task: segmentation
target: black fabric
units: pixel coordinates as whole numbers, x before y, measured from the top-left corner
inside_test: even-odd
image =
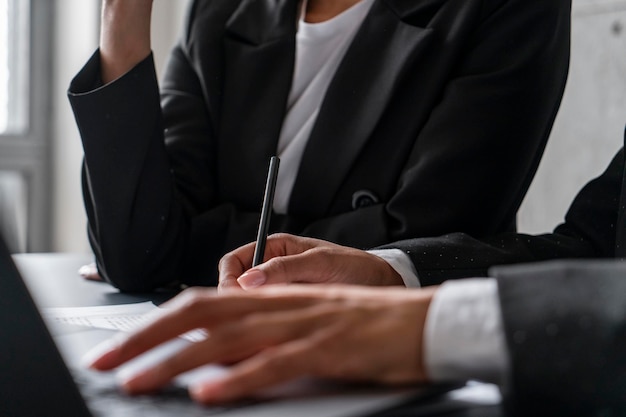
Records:
[[[480,237],[515,229],[515,214],[535,172],[563,92],[569,61],[570,0],[483,0],[376,0],[349,48],[330,85],[297,174],[287,216],[273,216],[272,230],[318,237],[354,247],[367,248],[410,237],[439,235],[459,231]],[[176,280],[206,284],[215,283],[217,259],[228,250],[254,240],[269,157],[275,153],[293,73],[297,2],[290,0],[200,0],[192,2],[183,38],[172,54],[159,92],[150,58],[116,81],[92,91],[100,73],[97,53],[72,82],[69,94],[85,148],[84,184],[90,237],[102,276],[114,285],[126,291],[147,290]],[[377,196],[378,203],[353,209],[352,196],[363,190]]]
[[[511,361],[510,379],[506,384],[505,408],[510,416],[601,416],[606,417],[626,415],[626,304],[623,299],[626,292],[626,262],[615,260],[599,261],[561,261],[496,268],[489,273],[497,278],[506,338]]]
[[[25,284],[22,280],[19,272],[0,234],[0,322],[0,386],[0,416],[63,416],[92,417],[73,380]],[[39,389],[32,389],[36,383]]]
[[[615,250],[624,244],[621,232],[626,228],[623,221],[618,221],[622,211],[620,203],[622,197],[624,170],[624,151],[622,147],[603,174],[586,185],[575,198],[565,218],[565,222],[557,227],[553,233],[535,236],[515,233],[504,233],[481,239],[462,233],[450,234],[435,238],[413,239],[398,242],[383,247],[390,248],[399,248],[409,255],[417,270],[421,285],[436,285],[447,279],[480,276],[486,276],[490,266],[563,258],[612,258],[618,256]]]

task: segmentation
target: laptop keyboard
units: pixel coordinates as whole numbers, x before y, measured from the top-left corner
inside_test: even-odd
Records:
[[[114,374],[100,374],[84,369],[73,368],[71,372],[80,391],[94,416],[136,417],[141,416],[182,416],[189,417],[218,415],[241,407],[244,405],[230,406],[202,406],[192,401],[186,389],[182,387],[171,386],[154,395],[148,395],[130,396],[125,394],[117,387]]]

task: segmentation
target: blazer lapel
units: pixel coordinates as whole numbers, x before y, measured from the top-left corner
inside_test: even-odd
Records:
[[[219,133],[219,154],[224,156],[218,163],[220,175],[224,180],[220,181],[221,193],[226,199],[243,196],[256,208],[262,196],[269,157],[275,154],[293,73],[295,44],[296,18],[299,5],[298,0],[243,0],[226,25],[224,41],[224,76]],[[228,190],[237,190],[234,194]]]
[[[344,178],[350,170],[353,162],[370,136],[393,93],[404,68],[415,61],[429,42],[431,30],[405,23],[387,2],[395,4],[394,0],[380,0],[375,2],[350,46],[329,87],[303,157],[290,202],[290,212],[305,215],[317,216],[326,212]],[[405,3],[412,5],[419,2],[413,0]]]

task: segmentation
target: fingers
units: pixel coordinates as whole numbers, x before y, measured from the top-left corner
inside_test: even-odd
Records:
[[[331,275],[329,275],[333,265],[329,263],[331,258],[329,251],[312,250],[308,250],[303,253],[295,255],[276,257],[246,272],[237,279],[238,284],[245,290],[256,288],[262,285],[298,283],[318,283],[328,281]]]
[[[219,279],[218,290],[221,291],[233,289],[241,289],[241,284],[236,280],[252,267],[252,263],[255,247],[254,241],[227,254],[220,260],[219,267]],[[328,246],[334,244],[320,240],[279,233],[268,237],[264,258],[264,262],[279,257],[294,255],[302,253],[312,248]],[[244,282],[249,285],[250,281],[256,282],[256,286],[263,285],[263,276],[256,275],[245,279]]]
[[[218,268],[219,270],[219,276],[218,291],[221,291],[241,288],[237,281],[238,277],[251,267],[255,246],[254,242],[243,246],[223,256],[219,262]]]
[[[202,290],[192,289],[184,292],[169,303],[172,308],[166,308],[158,311],[150,322],[141,329],[133,333],[122,335],[105,342],[86,354],[82,361],[89,367],[99,370],[105,370],[112,369],[130,360],[152,348],[166,341],[207,324],[207,317],[211,317],[210,310],[211,304],[210,299],[215,297],[215,292],[210,290]]]
[[[95,263],[89,263],[91,264],[84,265],[79,268],[78,273],[85,279],[95,281],[102,281],[102,279],[98,272],[97,268]]]
[[[275,257],[243,274],[237,280],[240,287],[247,290],[264,285],[279,284],[304,283],[314,284],[325,283],[357,284],[364,285],[389,285],[403,282],[394,270],[387,262],[380,258],[362,251],[331,244],[322,246],[317,246],[294,255]]]
[[[212,359],[232,355],[232,353],[225,350],[228,346],[222,345],[208,344],[206,340],[201,342],[197,342],[169,357],[152,367],[130,375],[125,375],[121,383],[122,388],[127,392],[131,394],[137,394],[156,391],[167,384],[178,375],[195,368],[215,362],[216,361]]]
[[[189,370],[206,364],[217,363],[230,363],[251,357],[256,354],[274,346],[279,346],[312,333],[326,322],[314,309],[297,311],[293,314],[284,314],[272,312],[258,315],[253,314],[242,320],[230,322],[212,329],[208,338],[203,341],[194,343],[185,349],[163,360],[155,366],[125,379],[122,383],[123,388],[132,394],[154,391],[166,384],[178,375]]]
[[[321,240],[306,238],[285,234],[278,234],[268,237],[264,263],[251,269],[255,243],[251,243],[232,252],[223,257],[220,263],[220,291],[236,288],[248,290],[271,284],[315,283],[334,283],[368,285],[403,285],[402,278],[389,263],[380,257],[357,249],[345,247]]]
[[[264,389],[311,373],[314,365],[311,359],[311,347],[306,340],[297,340],[272,349],[268,349],[233,367],[226,377],[216,381],[200,383],[190,387],[190,394],[197,401],[206,404],[220,402],[227,402],[242,398],[249,397]]]
[[[164,305],[150,322],[141,329],[129,335],[123,335],[108,341],[96,347],[83,358],[83,362],[86,366],[99,370],[107,370],[112,369],[130,360],[152,348],[166,341],[198,328],[210,329],[223,323],[235,322],[239,319],[252,313],[270,312],[305,307],[314,303],[316,298],[315,294],[294,289],[287,294],[274,294],[271,290],[253,297],[241,292],[236,292],[217,297],[216,292],[208,289],[189,289]]]

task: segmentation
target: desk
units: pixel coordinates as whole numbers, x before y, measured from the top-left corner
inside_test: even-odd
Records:
[[[81,278],[77,272],[81,265],[92,262],[93,256],[86,254],[20,254],[13,257],[37,303],[42,307],[72,307],[119,304],[148,301],[160,303],[173,295],[165,293],[139,294],[123,294],[106,283],[87,281]],[[450,397],[446,397],[411,405],[406,405],[399,408],[376,414],[376,417],[407,417],[430,416],[466,417],[499,417],[503,416],[500,406],[485,406],[454,399]]]
[[[174,293],[124,294],[108,284],[101,282],[87,281],[79,276],[78,269],[83,265],[93,262],[93,256],[88,254],[18,254],[13,257],[25,280],[33,296],[40,307],[72,307],[121,304],[148,301],[153,301],[158,304],[170,298]]]

